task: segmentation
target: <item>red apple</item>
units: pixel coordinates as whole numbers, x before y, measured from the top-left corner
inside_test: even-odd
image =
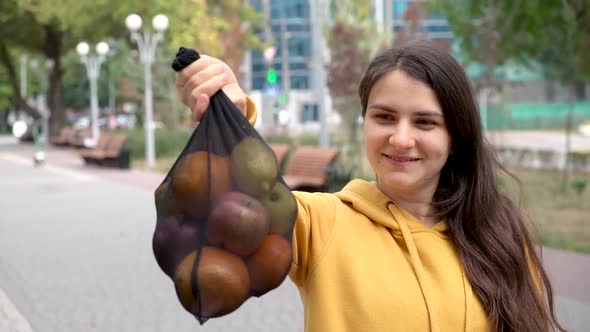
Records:
[[[264,238],[269,233],[270,223],[268,214],[264,207],[259,201],[252,197],[239,192],[226,192],[220,198],[214,205],[208,221],[207,237],[210,244],[217,246],[221,246],[230,251],[241,256],[247,256],[255,252]]]

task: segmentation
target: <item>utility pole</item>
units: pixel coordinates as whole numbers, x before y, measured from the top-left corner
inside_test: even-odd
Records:
[[[377,23],[377,30],[379,34],[382,34],[384,30],[384,7],[383,9],[384,0],[374,0],[375,18],[375,19]]]
[[[385,12],[385,25],[384,27],[385,31],[385,35],[387,39],[387,45],[391,46],[393,43],[393,2],[396,0],[382,0],[386,3],[384,4]]]
[[[290,35],[287,29],[287,17],[286,6],[284,6],[283,15],[281,19],[280,27],[281,45],[281,59],[282,65],[281,69],[282,73],[282,90],[285,97],[285,103],[288,104],[287,100],[289,99],[290,89],[290,80],[289,57],[289,48],[288,43]]]
[[[27,55],[21,55],[20,58],[20,93],[22,100],[27,101],[27,73],[28,59]],[[22,120],[23,114],[23,107],[19,105],[18,109],[18,113],[16,117],[16,120]]]
[[[310,0],[309,3],[311,16],[313,52],[312,56],[313,60],[313,67],[312,72],[313,78],[312,85],[318,105],[318,109],[320,120],[320,132],[319,143],[320,147],[327,147],[330,145],[329,138],[329,133],[327,119],[327,112],[325,99],[328,94],[326,90],[325,65],[322,31],[323,16],[327,13],[323,8],[323,1],[319,0]]]

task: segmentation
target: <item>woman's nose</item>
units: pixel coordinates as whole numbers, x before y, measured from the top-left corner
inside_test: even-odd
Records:
[[[413,147],[415,143],[415,140],[411,126],[407,124],[402,123],[398,123],[397,125],[392,128],[392,132],[389,140],[389,144],[390,144],[397,148],[403,149],[407,149]]]

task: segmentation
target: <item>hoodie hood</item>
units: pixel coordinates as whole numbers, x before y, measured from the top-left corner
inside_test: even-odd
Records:
[[[440,332],[437,303],[434,299],[432,286],[427,280],[425,268],[422,262],[414,237],[415,233],[428,232],[434,232],[443,237],[447,238],[448,226],[444,220],[437,223],[431,228],[425,225],[409,213],[395,204],[380,190],[375,182],[369,182],[361,180],[353,180],[340,192],[336,194],[343,202],[350,202],[355,209],[373,221],[389,228],[393,237],[402,239],[409,253],[409,259],[420,287],[425,304],[427,308],[431,332]],[[465,291],[466,280],[463,273],[463,290]],[[469,309],[465,308],[465,313]],[[468,324],[466,320],[465,327]]]
[[[373,221],[393,230],[399,236],[401,231],[399,223],[395,219],[403,219],[406,223],[411,233],[425,231],[436,232],[443,236],[448,236],[448,224],[443,219],[432,227],[428,227],[404,209],[401,208],[392,202],[391,199],[380,190],[375,181],[368,182],[364,180],[356,179],[350,182],[339,192],[335,194],[341,201],[351,203],[354,209],[366,216]]]

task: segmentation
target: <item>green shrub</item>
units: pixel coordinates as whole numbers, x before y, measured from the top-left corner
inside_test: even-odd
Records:
[[[586,168],[590,162],[590,151],[573,151],[569,153],[568,157],[574,169],[578,170],[582,170]]]
[[[571,186],[574,190],[578,196],[581,196],[587,186],[587,184],[586,180],[582,179],[576,179],[571,182]]]
[[[173,129],[164,127],[164,128],[155,129],[156,158],[177,156],[185,146],[189,139],[193,131],[186,129]],[[145,155],[145,133],[143,129],[139,128],[140,129],[126,130],[120,133],[127,135],[127,147],[130,150],[132,158],[140,158]]]

